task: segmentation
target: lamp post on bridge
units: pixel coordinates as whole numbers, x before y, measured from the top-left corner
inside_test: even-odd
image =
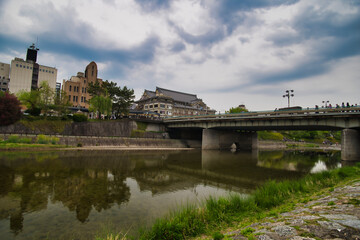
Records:
[[[328,99],[327,101],[322,101],[322,103],[326,104],[324,105],[326,109],[328,106],[327,104],[329,103]]]
[[[284,99],[286,96],[288,99],[288,107],[290,107],[290,97],[294,97],[294,94],[291,94],[295,91],[293,90],[287,90],[285,91],[286,93],[287,94],[283,95]]]

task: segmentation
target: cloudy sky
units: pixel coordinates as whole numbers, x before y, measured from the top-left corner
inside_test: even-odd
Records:
[[[306,107],[322,106],[322,101],[329,101],[333,104],[344,102],[360,105],[360,0],[168,0],[0,0],[0,62],[10,63],[14,57],[26,58],[26,48],[35,42],[40,50],[38,56],[38,63],[49,66],[55,66],[58,70],[57,82],[69,78],[85,68],[89,62],[94,61],[99,65],[99,78],[116,82],[121,86],[125,86],[135,89],[136,99],[140,98],[144,89],[155,90],[156,86],[173,90],[196,94],[212,108],[222,112],[243,103],[249,110],[267,110],[287,106],[287,98],[282,97],[286,89],[293,89],[295,95],[291,100],[291,104]]]

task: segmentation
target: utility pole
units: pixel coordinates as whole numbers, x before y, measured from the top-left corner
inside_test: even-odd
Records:
[[[285,91],[286,93],[287,94],[283,95],[284,99],[286,96],[288,99],[288,107],[290,107],[290,97],[294,97],[294,94],[291,94],[295,91],[293,90],[287,90]]]

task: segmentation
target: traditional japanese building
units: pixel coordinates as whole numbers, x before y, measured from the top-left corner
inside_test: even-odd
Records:
[[[194,94],[185,93],[166,89],[157,87],[155,91],[145,90],[140,100],[136,101],[138,110],[147,111],[151,111],[160,114],[162,117],[169,116],[199,115],[215,114],[215,110],[211,109],[200,99]]]

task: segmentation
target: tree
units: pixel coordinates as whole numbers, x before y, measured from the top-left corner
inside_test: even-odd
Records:
[[[117,116],[121,113],[126,115],[129,111],[129,109],[131,105],[134,101],[135,96],[134,94],[134,90],[132,89],[128,89],[125,85],[123,88],[119,87],[117,92],[115,96],[113,98],[113,105],[112,103],[113,108],[112,108],[114,113],[115,112]]]
[[[128,114],[130,105],[134,102],[135,95],[133,89],[129,89],[125,86],[122,88],[115,83],[111,81],[106,80],[100,84],[98,80],[94,84],[89,82],[89,86],[88,90],[89,94],[93,97],[101,96],[105,97],[109,97],[111,102],[111,112],[118,116],[121,114]],[[99,100],[93,101],[93,108],[91,109],[96,109],[95,105],[102,101]],[[91,104],[91,99],[90,102]]]
[[[90,82],[88,85],[88,90],[87,90],[89,94],[93,97],[93,96],[97,96],[104,95],[105,93],[104,88],[101,86],[104,84],[99,84],[101,83],[97,80],[96,79],[95,83]]]
[[[58,112],[59,115],[61,116],[65,116],[69,111],[68,106],[69,108],[70,104],[68,100],[68,98],[65,91],[61,90],[60,93],[56,93],[54,96],[54,102],[53,109]]]
[[[45,118],[48,114],[50,109],[53,104],[55,93],[53,89],[51,89],[48,83],[49,82],[44,81],[42,82],[41,83],[39,89],[34,91],[39,91],[39,95],[40,99],[39,104],[41,110],[42,108]]]
[[[0,92],[0,125],[9,125],[13,123],[14,123],[20,119],[22,114],[21,111],[20,101],[12,94],[7,93],[9,92]]]
[[[239,107],[232,108],[231,107],[229,111],[226,111],[226,113],[240,113],[247,112],[249,111],[245,108],[238,106]]]
[[[109,115],[107,114],[111,113],[111,100],[109,97],[98,95],[100,96],[94,96],[90,99],[89,104],[90,102],[90,106],[89,110],[93,112],[98,112],[98,118],[100,118],[102,113],[103,114]]]
[[[36,90],[26,91],[23,90],[18,93],[18,98],[21,102],[22,104],[26,106],[27,110],[25,111],[27,112],[31,115],[35,116],[39,116],[41,112],[40,103],[40,92]]]

